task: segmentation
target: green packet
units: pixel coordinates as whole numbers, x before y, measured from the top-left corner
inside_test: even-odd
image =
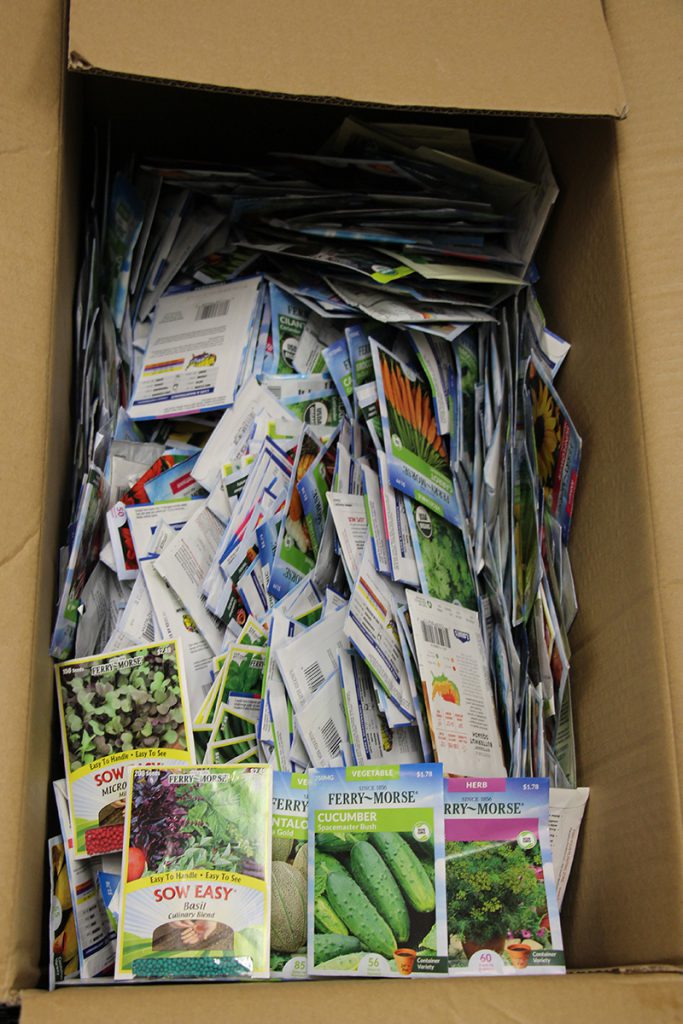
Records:
[[[270,978],[302,979],[307,977],[307,941],[308,813],[308,781],[306,773],[293,773],[282,771],[273,771],[272,823],[272,882]]]
[[[272,771],[268,765],[225,765],[184,768],[133,768],[129,774],[115,979],[268,978],[270,939],[270,810],[272,791]]]
[[[118,852],[122,849],[127,768],[134,765],[153,764],[192,764],[195,758],[191,718],[180,645],[174,640],[63,662],[55,666],[58,706],[74,842],[74,856],[80,858]]]
[[[308,971],[310,975],[330,976],[421,977],[446,975],[448,971],[448,944],[444,863],[443,780],[441,764],[338,767],[309,769]]]

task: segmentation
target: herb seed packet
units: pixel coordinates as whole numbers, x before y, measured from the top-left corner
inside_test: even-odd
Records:
[[[452,603],[456,603],[475,611],[478,607],[475,585],[470,568],[463,532],[459,528],[423,505],[406,500],[405,504],[421,588],[425,594]]]
[[[74,839],[74,853],[77,858],[116,852],[122,849],[126,767],[142,763],[193,764],[194,757],[190,710],[186,691],[182,658],[178,641],[140,646],[123,651],[64,662],[55,666],[58,703]]]
[[[308,971],[313,975],[396,977],[444,975],[447,971],[447,934],[443,848],[443,780],[441,764],[310,769],[309,778],[308,907]]]
[[[273,776],[272,821],[272,858],[270,978],[301,979],[307,977],[307,931],[308,825],[308,779],[306,774],[274,771]]]
[[[549,782],[547,778],[452,778],[445,780],[445,868],[448,908],[449,974],[456,976],[472,975],[565,974],[564,957],[549,834]]]
[[[502,776],[506,773],[477,612],[411,591],[406,591],[424,697],[432,733],[435,757],[443,763],[445,775],[480,775],[482,771]]]
[[[267,977],[270,943],[270,814],[272,794],[272,771],[265,765],[168,768],[132,768],[127,799],[121,903],[117,946],[116,979],[153,979]]]

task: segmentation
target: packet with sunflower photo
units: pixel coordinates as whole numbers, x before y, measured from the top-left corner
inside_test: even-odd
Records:
[[[539,479],[544,491],[546,501],[553,515],[561,524],[564,543],[568,542],[581,454],[582,441],[559,396],[540,361],[532,354],[527,371],[527,386],[531,397],[536,458]]]

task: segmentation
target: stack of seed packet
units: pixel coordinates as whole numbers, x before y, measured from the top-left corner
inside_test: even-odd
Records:
[[[137,772],[214,771],[217,787],[270,766],[279,778],[315,777],[372,768],[422,774],[417,790],[438,778],[546,778],[553,787],[574,793],[577,782],[572,719],[569,631],[578,610],[568,549],[582,442],[557,389],[557,375],[571,346],[547,328],[535,294],[534,250],[558,193],[546,152],[533,124],[504,139],[443,126],[370,123],[347,117],[318,153],[274,152],[229,166],[99,157],[85,224],[84,260],[76,297],[75,438],[71,524],[60,557],[60,592],[53,637],[70,828],[76,859],[120,857],[135,814],[124,810]],[[308,906],[267,951],[250,931],[267,925],[223,923],[231,936],[193,934],[193,945],[214,952],[229,976],[317,974],[323,962],[310,932],[310,868],[319,836],[305,839],[292,814],[273,882],[300,898],[305,858],[297,844],[308,843]],[[451,957],[443,873],[436,865],[434,917],[389,929],[399,948],[415,949],[410,972],[389,950],[388,934],[358,973],[447,974]],[[117,959],[118,978],[149,970],[151,917]],[[129,901],[104,864],[100,893],[105,922],[117,922]],[[368,943],[346,926],[326,934],[358,940],[326,960],[369,953]],[[369,838],[354,859],[391,866],[391,854]],[[416,858],[424,849],[410,829],[388,827]],[[182,808],[191,816],[195,790],[188,781]],[[437,859],[441,825],[435,819],[429,835]],[[406,913],[422,915],[397,881]],[[326,889],[316,895],[340,918]],[[357,887],[350,861],[339,861]]]

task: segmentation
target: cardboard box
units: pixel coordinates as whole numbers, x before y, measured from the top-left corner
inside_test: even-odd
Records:
[[[683,248],[680,195],[683,109],[680,102],[681,12],[676,1],[606,0],[606,20],[599,0],[549,4],[546,0],[405,2],[302,0],[280,5],[268,0],[71,1],[67,38],[59,0],[5,0],[0,41],[5,72],[0,121],[2,407],[6,412],[2,451],[4,527],[0,549],[2,732],[5,773],[0,834],[0,1003],[21,1004],[22,1023],[149,1015],[170,1022],[229,1011],[232,1018],[293,1017],[334,1022],[359,1014],[435,1021],[573,1020],[674,1021],[683,1014],[683,903],[682,744],[676,728],[683,721],[681,436],[680,255]],[[61,498],[69,469],[70,429],[68,418],[72,299],[78,255],[80,146],[90,124],[112,116],[114,138],[135,145],[156,140],[165,153],[225,156],[273,137],[312,146],[344,111],[329,102],[383,107],[386,118],[402,108],[450,119],[452,110],[566,115],[541,122],[562,192],[539,254],[542,302],[550,325],[573,343],[561,390],[584,439],[584,461],[571,547],[582,608],[572,635],[576,727],[581,781],[593,789],[563,921],[571,974],[565,979],[436,980],[400,991],[392,982],[79,989],[47,993],[36,988],[43,956],[44,838],[51,756],[53,686],[48,644],[54,609],[56,555],[68,513]],[[614,46],[631,105],[627,121],[614,122],[627,111]]]

